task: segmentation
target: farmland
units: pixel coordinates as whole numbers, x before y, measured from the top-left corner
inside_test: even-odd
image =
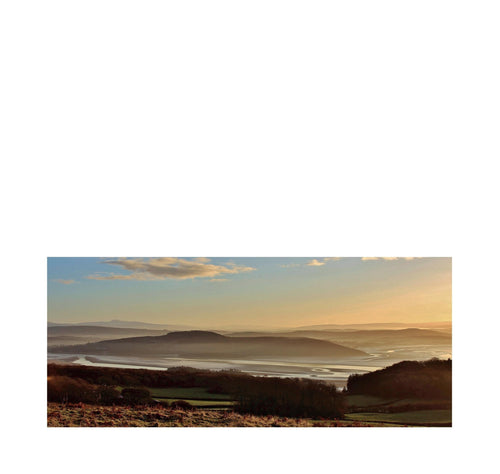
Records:
[[[346,398],[348,409],[345,416],[346,420],[365,422],[393,423],[398,424],[420,426],[451,426],[452,420],[451,402],[447,401],[439,400],[397,399],[386,399],[378,397],[366,395],[347,395]]]
[[[416,411],[391,413],[352,413],[346,415],[346,419],[351,421],[368,422],[393,423],[420,426],[451,426],[452,419],[451,416],[451,410],[420,410]]]
[[[80,404],[68,404],[48,403],[47,421],[48,427],[362,427],[395,426],[382,423],[347,420],[320,420],[271,416],[260,416],[239,414],[231,411],[217,410],[179,410],[156,406],[142,407],[110,406],[100,406]]]
[[[227,394],[218,394],[210,393],[205,387],[170,387],[166,388],[151,388],[150,391],[153,398],[189,399],[196,400],[203,400],[220,401],[229,400],[232,398]]]
[[[185,401],[194,407],[213,408],[232,408],[235,403],[228,394],[216,394],[210,393],[205,387],[169,387],[167,388],[148,388],[152,398],[157,401],[170,403],[181,400]]]
[[[305,426],[451,426],[451,414],[452,402],[447,390],[451,364],[432,361],[400,364],[360,377],[354,377],[354,382],[366,392],[339,392],[332,384],[304,379],[287,379],[252,376],[235,371],[216,372],[183,367],[160,371],[90,367],[57,364],[48,366],[48,426]],[[404,376],[386,383],[386,373],[395,369]],[[430,380],[429,375],[443,375]],[[418,389],[411,393],[409,386]]]

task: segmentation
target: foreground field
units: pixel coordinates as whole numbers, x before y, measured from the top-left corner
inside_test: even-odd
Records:
[[[48,426],[321,426],[451,426],[451,361],[430,360],[421,362],[405,361],[375,372],[350,377],[347,384],[354,390],[339,392],[334,385],[308,379],[274,378],[253,376],[236,371],[222,371],[218,372],[182,367],[161,371],[138,369],[123,369],[54,364],[49,364],[47,378]]]
[[[186,388],[171,387],[167,388],[149,388],[152,398],[158,401],[165,401],[169,403],[181,400],[188,402],[194,407],[215,408],[232,408],[235,402],[231,400],[229,395],[225,394],[213,394],[208,392],[206,388],[200,387]]]
[[[386,399],[378,397],[362,395],[347,395],[346,399],[348,407],[348,413],[344,416],[349,420],[354,421],[405,424],[416,426],[452,426],[452,410],[450,401],[436,400],[402,399]]]
[[[231,397],[227,394],[218,394],[210,393],[205,387],[169,387],[167,388],[149,388],[152,397],[155,398],[178,399],[204,400],[209,400],[224,401],[231,400]]]
[[[159,407],[109,407],[78,404],[68,404],[48,403],[47,423],[48,427],[363,427],[394,426],[394,424],[387,425],[382,423],[346,420],[339,421],[302,419],[267,416],[242,415],[230,411],[218,410],[207,411],[203,410],[188,411],[167,409]]]
[[[396,423],[401,424],[405,423],[417,426],[419,425],[426,426],[451,426],[452,420],[451,410],[422,410],[416,411],[394,413],[357,413],[347,414],[346,417],[348,420],[365,422],[373,422]]]

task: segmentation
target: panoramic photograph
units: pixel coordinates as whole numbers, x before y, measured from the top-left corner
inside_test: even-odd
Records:
[[[47,264],[48,279],[47,362],[47,426],[52,427],[452,427],[452,258],[445,257],[144,257],[48,257]]]

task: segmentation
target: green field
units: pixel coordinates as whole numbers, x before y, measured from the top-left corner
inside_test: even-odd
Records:
[[[351,413],[346,415],[346,420],[368,422],[380,422],[404,424],[423,425],[431,426],[434,425],[451,425],[452,419],[452,415],[451,410],[420,410],[416,411],[395,413]]]
[[[236,403],[232,401],[222,400],[205,400],[182,398],[168,398],[154,397],[155,400],[162,401],[166,401],[170,403],[181,400],[188,402],[193,406],[198,407],[232,407]]]
[[[217,394],[209,393],[205,387],[192,387],[188,388],[180,387],[169,387],[167,388],[149,388],[152,398],[162,398],[177,399],[202,400],[217,401],[224,401],[231,400],[230,396],[226,394]]]
[[[177,401],[183,400],[190,403],[193,407],[206,408],[208,409],[213,408],[227,409],[232,407],[235,403],[228,394],[217,394],[209,393],[205,387],[178,387],[156,388],[148,388],[152,398],[160,402],[166,402],[171,403]],[[114,387],[120,391],[126,387],[116,386],[118,387]]]
[[[347,395],[346,399],[348,407],[363,407],[376,406],[388,404],[394,400],[367,395]]]
[[[345,420],[337,422],[339,426],[348,425],[353,422],[362,423],[369,423],[373,426],[403,426],[408,425],[421,426],[442,426],[451,425],[451,409],[436,409],[407,411],[395,413],[376,413],[383,407],[395,407],[413,404],[419,404],[423,405],[434,403],[438,401],[423,402],[419,400],[409,399],[387,399],[366,395],[348,395],[346,398],[349,411],[363,411],[359,413],[346,413]],[[158,401],[171,403],[176,401],[183,400],[200,409],[231,409],[235,403],[228,394],[217,394],[209,393],[205,387],[170,387],[166,388],[148,388],[153,398]],[[318,426],[323,425],[320,421]]]
[[[395,407],[409,405],[417,405],[421,407],[427,406],[431,409],[433,409],[432,405],[438,405],[449,404],[451,407],[451,402],[444,400],[429,400],[415,399],[408,398],[390,402],[390,406]],[[434,407],[435,410],[438,407]],[[444,407],[439,407],[442,408]]]

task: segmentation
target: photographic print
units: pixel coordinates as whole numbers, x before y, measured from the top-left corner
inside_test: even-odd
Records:
[[[452,368],[451,257],[340,257],[264,258],[146,257],[81,258],[48,257],[47,387],[48,391],[47,423],[49,427],[434,427],[452,426]]]

